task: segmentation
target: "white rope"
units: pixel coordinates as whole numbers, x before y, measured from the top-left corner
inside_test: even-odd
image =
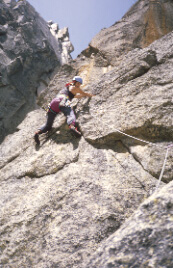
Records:
[[[171,147],[173,147],[173,144],[170,144],[167,148],[164,161],[161,172],[159,178],[156,188],[154,192],[154,193],[157,192],[158,189],[160,185],[160,183],[162,179],[165,168],[166,163],[168,155],[168,152]]]
[[[115,129],[116,131],[124,135],[139,141],[143,142],[147,144],[150,144],[155,146],[157,145],[151,142],[149,142],[145,140],[137,138],[133,136],[127,134],[117,129]]]
[[[172,147],[173,147],[173,144],[171,144],[167,146],[165,157],[161,172],[159,178],[156,188],[154,192],[155,193],[158,189],[163,176],[167,160],[168,154],[169,149]],[[142,139],[137,138],[133,136],[127,134],[117,129],[114,130],[130,138],[140,141],[144,143],[154,145],[152,146],[157,146],[157,144],[150,142],[147,141]],[[97,121],[98,119],[100,122],[100,119],[98,115],[96,122],[95,120],[96,123]],[[95,109],[97,112],[97,107],[91,111],[95,112],[94,111]]]
[[[173,144],[171,144],[167,146],[167,148],[165,156],[164,161],[161,172],[159,178],[156,188],[154,192],[154,193],[157,192],[158,189],[160,185],[160,183],[162,179],[164,172],[167,159],[168,155],[168,152],[171,147],[173,147]],[[156,146],[158,145],[141,139],[139,139],[133,136],[127,134],[119,130],[115,129],[116,131],[124,135],[134,139],[137,140],[142,141],[142,142]]]
[[[156,188],[154,192],[154,193],[157,192],[158,189],[160,185],[160,183],[162,179],[164,173],[166,162],[167,162],[168,152],[171,147],[173,147],[173,144],[171,144],[167,146],[167,148],[165,156],[164,161],[161,172],[159,178]],[[116,131],[124,135],[134,139],[137,140],[142,141],[142,142],[156,146],[158,145],[141,139],[139,139],[133,136],[127,134],[119,130],[115,129]]]
[[[154,192],[155,193],[158,189],[160,185],[160,183],[162,179],[164,172],[167,159],[168,155],[168,152],[171,147],[173,147],[173,144],[171,144],[167,146],[167,148],[164,161],[161,172],[159,178],[156,188]],[[114,130],[130,138],[140,141],[144,143],[149,144],[156,146],[157,146],[157,144],[150,142],[147,141],[142,139],[137,138],[133,136],[127,134],[117,129]]]

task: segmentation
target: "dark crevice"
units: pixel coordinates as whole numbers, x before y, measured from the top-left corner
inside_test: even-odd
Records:
[[[0,169],[4,168],[4,167],[19,157],[20,153],[20,151],[18,154],[14,155],[7,160],[9,161],[5,162],[1,167],[0,165]]]
[[[1,166],[0,165],[0,169],[4,168],[6,166],[19,157],[20,155],[21,154],[27,150],[30,146],[30,145],[31,144],[27,145],[27,140],[25,143],[25,147],[22,148],[22,150],[20,150],[17,154],[12,156]]]
[[[77,157],[76,157],[69,163],[65,163],[60,167],[58,169],[46,174],[42,174],[38,175],[34,172],[30,171],[26,171],[24,174],[17,176],[13,176],[7,177],[9,178],[5,180],[8,180],[12,178],[12,177],[19,180],[25,177],[27,177],[31,179],[36,179],[43,178],[43,177],[55,174],[63,169],[73,163],[77,163],[79,159],[79,155],[78,153]],[[7,164],[1,167],[2,168],[17,158],[20,154],[18,154],[18,155],[10,159],[11,160],[7,162],[9,163],[5,163]]]
[[[135,188],[142,188],[145,192],[149,193],[148,192],[145,185],[133,174],[133,175],[138,182],[141,186],[142,187],[132,187]],[[118,159],[116,157],[116,159],[119,164],[125,171],[126,172],[127,172],[126,169]]]
[[[131,152],[127,145],[122,142],[124,141],[121,141],[123,145],[131,155],[134,159],[135,161],[139,163],[143,170],[150,174],[150,175],[156,179],[158,179],[158,177],[153,174],[150,173],[148,169],[147,171],[142,164],[138,159],[139,158],[135,157],[135,154],[131,153]]]
[[[134,140],[134,145],[138,144],[139,145],[143,145],[151,143],[170,142],[172,142],[173,136],[172,130],[172,126],[168,127],[166,127],[155,125],[152,124],[151,120],[149,120],[142,126],[141,127],[124,130],[123,133],[117,131],[116,129],[115,131],[104,136],[99,138],[97,138],[94,140],[85,138],[91,144],[97,148],[105,144],[112,146],[112,143],[119,140],[123,140],[126,136],[127,135],[134,137],[133,142]],[[141,141],[139,140],[135,140],[137,139],[141,139]]]
[[[47,87],[48,87],[48,84],[45,80],[41,79],[38,81],[41,82]]]
[[[81,52],[81,54],[89,58],[92,54],[96,55],[99,51],[97,48],[90,46],[89,47]]]
[[[120,133],[119,140],[116,132],[114,133],[113,133],[101,138],[94,141],[92,140],[86,139],[88,143],[94,147],[94,148],[99,149],[111,150],[117,153],[124,153],[128,152],[134,159],[142,168],[143,170],[149,174],[154,178],[158,180],[158,174],[155,174],[149,170],[145,169],[144,167],[137,157],[132,153],[131,152],[129,148],[123,141],[123,137]],[[147,137],[140,137],[139,133],[135,132],[131,130],[132,131],[125,131],[125,132],[132,135],[132,136],[140,138],[146,140],[146,143],[137,140],[133,140],[133,144],[134,146],[137,145],[146,146],[146,144],[154,145],[159,142],[167,142],[171,141],[171,137],[170,140],[163,140],[159,139],[150,141],[145,138]],[[141,186],[145,188],[145,185],[141,184]],[[120,165],[122,164],[120,163],[119,163]]]

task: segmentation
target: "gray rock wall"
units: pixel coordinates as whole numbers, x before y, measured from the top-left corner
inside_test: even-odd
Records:
[[[74,51],[74,48],[72,44],[69,39],[69,35],[68,28],[66,27],[62,29],[59,29],[59,27],[57,23],[53,23],[52,21],[49,21],[48,24],[50,31],[57,41],[57,43],[60,43],[61,45],[61,62],[62,64],[66,64],[70,62],[72,59],[70,53]]]
[[[172,219],[173,211],[173,199],[172,201],[173,193],[173,184],[172,182],[165,187],[158,193],[152,196],[142,204],[130,219],[98,249],[96,253],[92,257],[90,261],[86,261],[83,267],[88,268],[88,267],[92,268],[99,267],[97,268],[124,267],[164,267],[171,268],[173,264],[172,254],[173,218]]]
[[[120,21],[116,22],[111,27],[102,29],[91,41],[87,49],[84,50],[79,56],[77,60],[79,73],[84,77],[86,84],[93,82],[100,78],[103,74],[108,72],[116,66],[117,66],[121,63],[128,52],[136,48],[144,48],[150,45],[151,43],[165,35],[173,30],[173,22],[172,18],[173,8],[173,4],[172,0],[161,0],[157,1],[149,0],[140,0],[128,11]]]
[[[1,203],[1,265],[6,268],[11,267],[96,267],[100,268],[121,265],[128,267],[136,267],[145,264],[161,265],[168,260],[169,268],[172,264],[172,250],[171,246],[172,232],[171,207],[172,209],[171,187],[164,188],[159,195],[146,200],[155,190],[166,152],[166,148],[172,139],[172,78],[171,73],[165,71],[172,68],[172,59],[173,51],[172,32],[146,49],[130,52],[123,66],[108,73],[102,78],[98,84],[92,85],[92,91],[97,95],[90,100],[85,99],[76,104],[76,111],[79,124],[83,134],[82,139],[77,139],[70,135],[63,115],[57,116],[52,132],[41,136],[41,148],[35,148],[33,137],[34,132],[45,120],[45,113],[42,109],[31,112],[18,127],[18,132],[7,137],[1,145],[0,171]],[[173,160],[172,150],[170,150],[159,190],[173,178],[172,167]],[[116,128],[136,137],[151,141],[154,145],[133,140],[118,133]],[[52,95],[59,82],[60,76],[55,76],[52,82]],[[144,201],[141,209],[136,209]],[[154,235],[155,231],[159,235],[159,239]],[[74,70],[69,68],[69,74]],[[165,250],[161,251],[163,243]]]
[[[70,50],[62,48],[64,41],[66,35],[68,39],[68,32],[64,33],[64,36],[58,39],[53,36],[47,24],[27,1],[1,1],[0,6],[0,64],[0,110],[0,142],[3,139],[5,134],[13,131],[17,125],[25,116],[28,111],[36,107],[36,98],[40,91],[46,88],[52,76],[51,75],[55,68],[60,66],[64,63],[70,62]],[[66,58],[63,57],[64,53],[66,53]],[[70,44],[69,38],[68,43]]]
[[[173,121],[172,116],[173,98],[173,78],[172,74],[173,64],[173,31],[144,48],[132,49],[124,58],[123,62],[85,87],[84,90],[95,93],[95,97],[73,101],[78,123],[83,135],[79,140],[70,134],[65,117],[61,114],[57,115],[52,132],[40,136],[41,147],[34,146],[33,134],[46,120],[45,111],[41,108],[28,113],[24,120],[17,127],[17,131],[5,138],[0,147],[0,231],[1,235],[0,244],[0,265],[4,268],[32,267],[37,268],[44,267],[76,268],[87,267],[101,268],[116,267],[173,267],[172,233],[173,225],[172,217],[173,197],[172,187],[173,171],[173,146],[169,149],[162,178],[157,193],[155,191],[164,161],[167,148],[173,141]],[[87,63],[84,58],[60,67],[44,92],[39,95],[38,105],[46,105],[73,76],[79,73],[79,67],[87,72]],[[146,141],[135,140],[121,132]]]

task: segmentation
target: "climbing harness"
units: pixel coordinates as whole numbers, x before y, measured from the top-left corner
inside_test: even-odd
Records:
[[[48,106],[49,111],[56,115],[58,114],[49,107],[51,106]]]
[[[50,108],[50,104],[48,104],[47,107],[42,106],[42,107],[46,112],[47,114],[49,111],[52,112],[54,114],[58,114]]]
[[[60,94],[55,98],[59,98],[60,99],[59,104],[59,108],[63,106],[67,107],[71,107],[71,100],[70,102],[69,97],[64,94]],[[50,106],[50,102],[46,107],[42,106],[42,107],[46,112],[46,113],[50,111],[54,114],[57,114],[57,112],[53,111]]]
[[[46,114],[49,110],[49,104],[45,107],[46,106],[41,106],[42,109],[46,111]]]

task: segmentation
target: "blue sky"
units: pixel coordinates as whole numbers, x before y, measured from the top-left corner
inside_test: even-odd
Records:
[[[129,9],[137,0],[27,0],[46,21],[51,20],[59,25],[60,29],[68,26],[70,36],[70,40],[73,45],[75,50],[70,54],[74,59],[86,48],[92,39],[101,29],[109,27],[122,18],[123,16]]]

